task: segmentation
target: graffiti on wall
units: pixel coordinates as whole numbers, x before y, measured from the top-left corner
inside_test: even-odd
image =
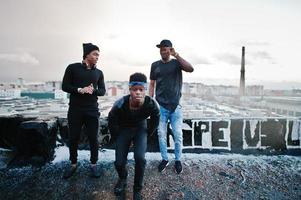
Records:
[[[186,119],[183,123],[183,149],[195,148],[208,149],[240,150],[253,149],[274,149],[278,150],[289,149],[301,149],[300,141],[301,139],[301,120],[295,119],[236,119],[206,120]],[[174,146],[171,133],[168,138],[169,147],[171,150]],[[172,132],[171,127],[169,127],[169,131]]]

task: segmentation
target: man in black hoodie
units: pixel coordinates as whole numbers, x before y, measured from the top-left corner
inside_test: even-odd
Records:
[[[145,166],[146,165],[145,154],[147,146],[147,134],[152,134],[158,128],[160,114],[159,111],[159,106],[153,98],[145,95],[145,93],[147,86],[147,79],[145,75],[141,73],[135,73],[130,76],[129,87],[130,94],[123,97],[116,101],[109,114],[109,129],[113,138],[116,138],[116,144],[115,155],[116,159],[115,164],[119,179],[114,189],[114,193],[118,196],[124,194],[125,189],[126,189],[128,173],[126,167],[127,157],[131,143],[133,142],[135,165],[135,170],[133,192],[133,199],[138,200],[142,199],[141,191],[143,186],[143,181]],[[148,125],[146,119],[150,117]]]
[[[99,57],[99,48],[91,43],[83,43],[83,61],[80,63],[74,63],[69,65],[66,69],[63,79],[62,90],[70,94],[69,108],[68,113],[69,139],[69,149],[71,165],[63,174],[63,178],[67,179],[73,175],[77,168],[77,152],[78,144],[83,124],[86,126],[86,132],[89,140],[91,156],[90,160],[91,162],[91,177],[100,177],[100,173],[97,167],[96,163],[98,159],[98,144],[97,137],[99,125],[99,115],[100,115],[97,101],[99,96],[103,96],[106,92],[105,88],[103,72],[95,67]]]

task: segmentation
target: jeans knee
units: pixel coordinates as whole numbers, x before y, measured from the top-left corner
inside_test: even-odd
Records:
[[[160,122],[158,127],[158,131],[157,131],[159,136],[164,136],[165,135],[166,137],[167,129],[167,124],[166,123],[162,123]]]
[[[157,132],[158,134],[158,138],[161,139],[166,139],[167,133],[167,131],[162,130],[158,128],[158,132]]]
[[[175,141],[173,142],[178,143],[182,143],[183,139],[182,133],[180,131],[178,134],[177,132],[174,136]]]

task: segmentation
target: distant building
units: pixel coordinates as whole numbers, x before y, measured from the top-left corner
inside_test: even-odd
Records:
[[[4,83],[0,83],[0,90],[2,90],[6,89],[6,85]]]
[[[198,96],[204,96],[208,93],[209,87],[201,83],[196,83],[196,88]]]
[[[20,88],[23,88],[25,84],[24,83],[24,79],[22,78],[18,78],[17,84],[18,84]]]
[[[301,117],[301,97],[265,97],[266,105],[265,105],[269,110],[278,114],[288,116]]]
[[[237,96],[238,94],[238,88],[234,86],[228,86],[221,85],[217,86],[210,86],[211,90],[211,93],[215,96]]]
[[[35,99],[54,99],[55,97],[55,93],[53,92],[35,91],[30,91],[28,92],[23,92],[21,93],[21,97],[27,97]]]
[[[191,95],[190,94],[190,90],[189,83],[184,82],[182,86],[182,95],[187,96]]]
[[[292,92],[294,96],[301,96],[301,89],[293,89]]]
[[[67,93],[61,90],[58,90],[58,89],[54,91],[54,98],[57,99],[67,99]]]
[[[110,87],[107,89],[107,95],[110,96],[123,96],[124,94],[124,89],[114,86]]]
[[[21,90],[19,89],[0,89],[0,98],[20,98],[21,96]]]
[[[184,82],[182,88],[182,95],[186,97],[202,97],[206,95],[210,89],[209,87],[201,83],[190,83]]]
[[[45,83],[45,89],[46,91],[50,91],[61,90],[62,88],[62,82],[60,81],[49,81]]]
[[[43,92],[47,91],[46,86],[46,84],[44,83],[29,83],[31,84],[26,84],[26,89],[27,91],[36,92]]]
[[[280,96],[278,97],[283,96],[296,96],[296,95],[293,90],[264,90],[264,95],[269,96]]]
[[[263,96],[264,94],[264,86],[260,85],[250,85],[252,86],[247,86],[246,89],[246,95],[249,96]]]
[[[108,89],[109,91],[108,92],[108,96],[117,96],[117,87],[112,87]]]
[[[107,83],[106,81],[107,95],[110,96],[117,96],[117,97],[125,95],[129,93],[129,89],[128,82],[122,81],[123,82],[119,81],[108,81]]]

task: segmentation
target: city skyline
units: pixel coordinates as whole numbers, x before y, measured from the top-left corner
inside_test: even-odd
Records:
[[[99,67],[104,73],[106,81],[113,80],[126,81],[131,73],[138,71],[145,73],[149,78],[150,64],[160,58],[159,50],[154,46],[165,38],[171,39],[176,50],[195,67],[195,72],[190,74],[184,73],[183,77],[185,82],[201,82],[207,84],[218,83],[228,85],[238,85],[240,73],[241,47],[246,46],[246,85],[255,84],[267,85],[278,82],[276,85],[287,84],[287,88],[301,88],[301,82],[298,55],[301,44],[300,38],[301,30],[295,23],[301,19],[301,2],[291,0],[283,2],[274,0],[262,1],[243,1],[239,0],[223,1],[177,1],[116,1],[80,1],[74,2],[69,0],[59,1],[42,1],[32,0],[24,2],[13,0],[8,2],[0,1],[0,11],[2,30],[0,34],[1,45],[0,50],[0,68],[2,72],[0,76],[1,81],[7,82],[15,81],[21,77],[29,81],[42,81],[61,80],[65,69],[68,64],[82,61],[82,42],[91,42],[100,46],[100,56]]]

